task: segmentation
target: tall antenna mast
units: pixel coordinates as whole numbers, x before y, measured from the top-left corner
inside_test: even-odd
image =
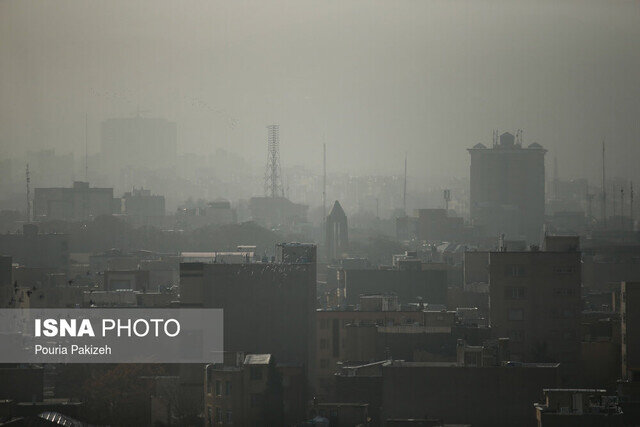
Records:
[[[621,203],[620,213],[621,212],[620,218],[621,228],[625,227],[624,226],[624,187],[621,187],[620,191]]]
[[[268,157],[265,176],[265,195],[275,198],[282,194],[284,197],[284,188],[282,184],[282,180],[280,168],[279,143],[279,125],[274,124],[267,126],[268,132]]]
[[[88,113],[85,113],[85,166],[85,182],[88,182]]]
[[[27,222],[31,222],[32,219],[31,214],[31,207],[30,186],[30,176],[29,165],[27,162],[26,167],[26,196],[27,202],[26,206],[27,214]]]
[[[604,227],[606,227],[606,221],[607,223],[606,214],[606,198],[605,175],[605,142],[603,138],[602,145],[602,218]]]
[[[554,197],[555,199],[559,199],[559,184],[558,171],[557,156],[554,156],[554,183],[553,181],[554,189]]]
[[[404,215],[407,216],[406,196],[407,190],[407,154],[405,151],[404,171],[404,175],[403,194],[403,207]]]
[[[615,184],[612,184],[612,211],[613,209],[612,216],[612,223],[615,224],[616,208],[616,199],[615,188]]]
[[[633,198],[634,194],[633,187],[633,182],[630,182],[630,214],[631,230],[634,231],[635,229],[635,222],[633,214]]]
[[[326,143],[323,143],[323,188],[322,199],[323,213],[323,217],[322,222],[326,221]]]

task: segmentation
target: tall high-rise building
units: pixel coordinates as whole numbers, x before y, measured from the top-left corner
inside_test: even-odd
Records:
[[[332,209],[326,220],[326,238],[325,242],[327,253],[327,260],[331,261],[338,258],[348,250],[348,224],[346,215],[339,202],[336,200]]]
[[[516,137],[510,133],[506,132],[498,137],[494,137],[494,143],[491,149],[480,143],[468,150],[471,156],[470,177],[470,213],[473,224],[485,227],[487,235],[505,234],[511,239],[523,236],[530,244],[539,244],[541,238],[545,206],[545,171],[544,158],[546,151],[542,146],[535,142],[523,148],[520,137],[516,142]]]

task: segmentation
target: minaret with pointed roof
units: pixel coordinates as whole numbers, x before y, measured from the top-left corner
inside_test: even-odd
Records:
[[[340,258],[348,249],[348,226],[346,214],[338,201],[336,200],[329,214],[326,219],[326,240],[325,240],[327,255],[327,260],[330,261]]]

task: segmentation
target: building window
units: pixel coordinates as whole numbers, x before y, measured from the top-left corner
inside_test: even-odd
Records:
[[[328,347],[328,343],[327,339],[323,338],[320,341],[320,349],[327,349]]]
[[[213,408],[210,406],[208,406],[207,409],[207,413],[208,425],[212,425],[214,421],[213,418]]]
[[[575,272],[575,270],[574,266],[558,266],[554,267],[554,272],[557,274],[571,274]]]
[[[321,359],[320,362],[320,367],[323,369],[327,369],[329,365],[328,359]]]
[[[221,396],[221,382],[220,380],[216,380],[215,383],[215,392],[216,396]]]
[[[521,277],[525,275],[525,270],[523,265],[510,265],[506,267],[506,271],[505,274],[506,276],[515,277]]]
[[[231,381],[226,381],[225,386],[225,394],[226,396],[230,396],[231,395],[232,385]]]
[[[524,331],[520,330],[511,330],[508,335],[510,339],[514,342],[523,342],[524,340]]]
[[[260,406],[261,402],[261,395],[256,393],[252,393],[250,396],[250,404],[252,408],[255,408]]]
[[[509,309],[508,314],[508,320],[511,321],[521,321],[525,318],[524,317],[523,309]]]
[[[223,423],[222,413],[222,409],[220,407],[216,407],[215,413],[216,412],[215,422],[219,424]]]
[[[558,288],[554,289],[554,295],[557,296],[571,296],[575,295],[575,290],[570,288]]]
[[[232,424],[233,422],[232,412],[231,410],[227,410],[226,415],[226,420],[227,424]]]
[[[250,379],[253,380],[261,380],[262,378],[262,369],[258,367],[251,367],[250,372]]]
[[[526,294],[526,288],[522,287],[507,286],[506,288],[505,286],[505,299],[512,299],[516,300],[520,299],[524,299]]]

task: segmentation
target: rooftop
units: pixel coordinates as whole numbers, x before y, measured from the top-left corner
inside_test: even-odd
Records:
[[[267,365],[270,363],[271,359],[271,354],[249,354],[245,356],[244,364],[247,365]]]

